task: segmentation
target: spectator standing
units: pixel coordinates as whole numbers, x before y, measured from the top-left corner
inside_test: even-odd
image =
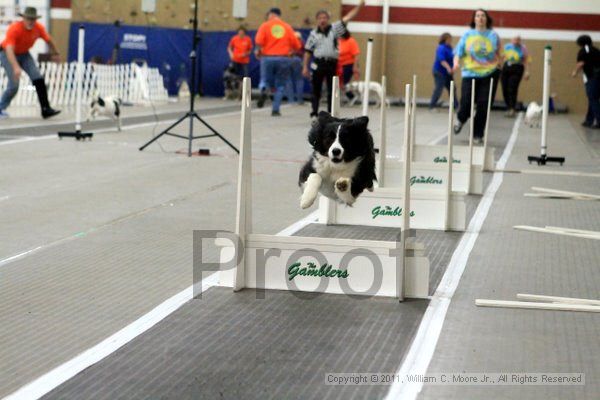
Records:
[[[57,115],[60,111],[53,109],[49,103],[45,81],[29,51],[37,39],[42,38],[50,46],[52,56],[56,62],[59,54],[54,43],[42,24],[36,21],[40,18],[35,7],[26,7],[23,13],[18,14],[22,19],[11,24],[8,29],[4,40],[1,44],[0,63],[5,69],[8,80],[8,85],[0,99],[0,119],[9,117],[5,111],[18,91],[20,78],[23,71],[29,76],[35,88],[41,108],[41,114],[44,119]]]
[[[238,30],[236,35],[231,38],[227,48],[230,59],[238,75],[244,77],[250,76],[248,67],[250,62],[250,56],[253,46],[252,39],[247,34],[245,27],[240,27]]]
[[[511,41],[504,46],[503,53],[504,64],[501,73],[502,89],[507,109],[506,117],[514,117],[516,113],[516,108],[518,97],[518,89],[522,78],[529,80],[529,65],[530,59],[528,51],[525,45],[523,44],[520,36],[514,36]]]
[[[470,117],[472,80],[475,80],[475,107],[476,113],[474,117],[474,141],[479,144],[483,142],[484,131],[487,118],[487,106],[489,93],[492,89],[492,102],[494,98],[500,73],[498,67],[500,60],[500,40],[498,35],[492,28],[493,20],[485,10],[479,8],[473,14],[469,30],[463,34],[454,52],[455,56],[453,70],[457,70],[462,60],[461,73],[462,77],[460,106],[457,115],[457,121],[454,127],[454,133],[458,134],[464,124]],[[492,77],[495,84],[490,85]]]
[[[305,45],[305,51],[303,63],[303,76],[310,78],[312,69],[312,106],[311,117],[316,118],[318,111],[322,88],[323,79],[325,79],[329,91],[328,98],[328,111],[331,112],[332,79],[336,74],[339,55],[338,44],[338,39],[344,35],[346,31],[346,24],[356,16],[361,8],[364,4],[364,0],[360,0],[359,5],[355,7],[350,11],[339,21],[330,24],[330,13],[326,10],[320,10],[316,13],[317,27],[311,31]],[[309,62],[312,55],[313,59],[309,71]]]
[[[302,73],[302,64],[303,50],[302,47],[292,55],[291,62],[291,73],[290,78],[287,83],[287,96],[289,102],[294,102],[300,105],[304,104],[304,79]],[[295,33],[297,38],[300,42],[301,46],[303,45],[302,37],[300,32],[296,31]]]
[[[572,75],[573,77],[577,76],[578,72],[583,70],[586,93],[588,100],[588,109],[585,119],[582,124],[585,127],[590,127],[594,129],[600,129],[600,50],[593,45],[590,35],[580,35],[576,42],[580,49],[577,58],[577,63]]]
[[[291,68],[290,57],[293,53],[301,48],[301,44],[298,40],[292,27],[281,19],[281,10],[275,7],[270,9],[267,15],[267,21],[260,25],[255,38],[255,43],[257,47],[255,51],[256,55],[260,60],[261,79],[259,84],[260,94],[257,104],[259,108],[263,107],[268,95],[267,90],[275,89],[275,93],[272,108],[272,116],[280,116],[280,106],[289,77]]]
[[[437,105],[444,88],[450,93],[450,84],[453,79],[453,61],[452,36],[446,32],[441,35],[438,42],[438,46],[436,50],[436,57],[433,65],[434,89],[430,102],[429,109],[432,110],[436,110]],[[458,104],[457,95],[454,98],[454,108],[458,109]]]
[[[358,56],[360,53],[359,45],[348,30],[346,32],[338,41],[339,52],[338,65],[338,75],[341,77],[340,82],[343,87],[352,81],[353,78],[358,80],[359,76],[359,67]],[[353,92],[347,92],[346,95],[350,101],[353,97]]]

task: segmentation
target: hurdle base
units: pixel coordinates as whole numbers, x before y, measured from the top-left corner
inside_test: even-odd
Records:
[[[77,131],[73,132],[58,132],[58,136],[60,140],[64,137],[73,137],[77,140],[85,140],[87,137],[90,141],[91,140],[94,134],[90,132],[86,132]]]
[[[538,156],[528,156],[528,162],[530,163],[535,162],[539,165],[545,165],[548,163],[558,163],[562,166],[565,161],[565,157],[549,157],[545,155],[542,155]]]

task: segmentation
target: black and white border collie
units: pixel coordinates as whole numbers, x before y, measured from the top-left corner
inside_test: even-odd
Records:
[[[320,112],[309,133],[308,140],[314,150],[312,156],[302,168],[299,175],[299,185],[303,192],[300,204],[302,208],[308,208],[313,204],[319,192],[327,197],[351,206],[365,189],[372,191],[375,179],[375,157],[373,139],[367,128],[368,122],[368,116],[351,119],[340,119],[332,117],[328,112]]]

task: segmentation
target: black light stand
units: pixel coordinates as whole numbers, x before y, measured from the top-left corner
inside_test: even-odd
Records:
[[[191,64],[191,71],[190,106],[189,111],[174,123],[141,147],[138,149],[141,151],[158,139],[164,135],[167,135],[188,140],[188,156],[192,155],[192,140],[217,136],[222,140],[230,147],[239,154],[239,150],[231,143],[210,125],[198,115],[194,108],[194,101],[196,89],[196,75],[197,55],[196,51],[199,40],[198,31],[198,18],[197,14],[198,6],[198,0],[195,0],[193,24],[193,34],[192,49],[190,54]],[[198,136],[194,136],[193,131],[193,124],[195,118],[211,131],[211,134]],[[188,137],[170,132],[170,130],[186,120],[189,119],[189,128]]]

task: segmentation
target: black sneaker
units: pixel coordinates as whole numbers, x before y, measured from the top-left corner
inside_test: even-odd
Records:
[[[258,108],[262,108],[266,102],[267,96],[265,92],[261,92],[261,94],[260,94],[257,102],[257,106]]]
[[[272,111],[271,116],[276,117],[282,116],[280,115],[282,114],[278,111]]]
[[[62,111],[53,109],[50,107],[43,109],[41,114],[44,119],[50,118],[60,113]]]
[[[462,128],[464,124],[459,120],[458,119],[455,123],[453,130],[455,135],[459,134],[462,129]]]
[[[600,129],[600,124],[595,124],[591,126],[591,129]]]
[[[586,127],[590,127],[592,126],[592,122],[586,121],[585,121],[581,123],[581,126]]]

